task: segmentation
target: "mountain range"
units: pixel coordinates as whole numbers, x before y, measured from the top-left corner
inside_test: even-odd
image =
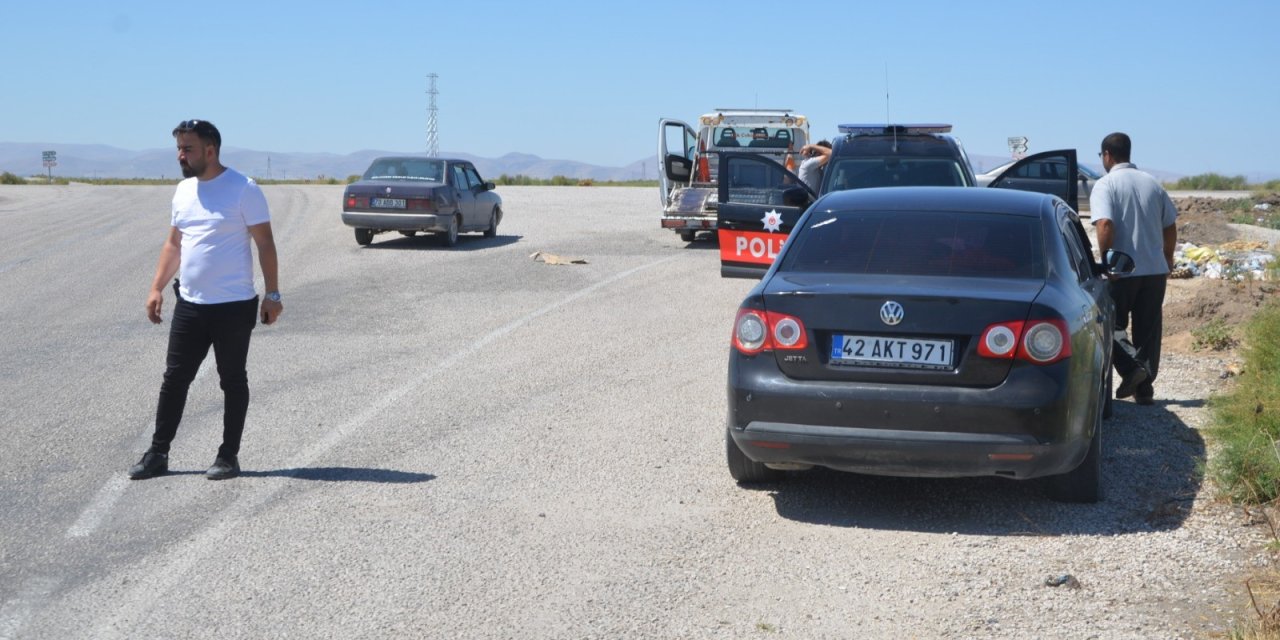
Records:
[[[23,176],[47,175],[41,163],[42,151],[57,151],[57,165],[53,170],[54,176],[93,178],[177,178],[180,174],[173,149],[128,150],[102,145],[0,142],[0,171]],[[252,177],[273,179],[319,179],[334,177],[344,181],[347,176],[363,173],[374,158],[387,155],[406,155],[405,151],[363,150],[347,154],[291,152],[271,152],[225,147],[222,153],[224,163]],[[509,153],[497,158],[486,158],[464,153],[442,152],[440,156],[470,160],[484,178],[491,179],[504,174],[510,176],[522,175],[542,179],[558,176],[605,181],[656,179],[657,159],[654,155],[619,167],[600,166],[571,160],[547,159],[524,153]],[[1007,161],[1007,156],[969,154],[975,173],[988,170]],[[1183,174],[1151,169],[1143,167],[1162,181],[1174,181]],[[1096,171],[1101,172],[1101,167],[1087,164]]]
[[[174,149],[126,150],[103,145],[0,142],[0,171],[22,176],[47,175],[47,170],[42,165],[42,151],[57,151],[54,176],[97,178],[172,178],[180,175]],[[253,177],[280,179],[312,179],[330,177],[344,179],[350,175],[363,173],[375,157],[389,155],[409,155],[404,152],[377,150],[363,150],[343,155],[330,153],[278,153],[226,147],[221,152],[223,163]],[[607,181],[656,179],[656,156],[620,167],[606,167],[568,160],[545,159],[534,155],[513,152],[497,158],[485,158],[464,153],[442,152],[440,156],[471,161],[482,176],[488,179],[504,174],[511,176],[520,175],[544,179],[559,176]]]

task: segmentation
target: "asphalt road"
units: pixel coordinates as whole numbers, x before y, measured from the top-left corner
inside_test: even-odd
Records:
[[[142,306],[168,222],[169,187],[0,187],[0,401],[0,638],[271,637],[576,637],[1045,637],[1078,624],[1098,637],[1175,637],[1236,600],[1224,589],[1243,552],[1228,526],[1178,510],[1200,490],[1193,463],[1204,447],[1176,405],[1161,409],[1152,427],[1128,404],[1118,407],[1117,438],[1107,445],[1112,499],[1091,507],[1051,504],[1035,484],[993,479],[938,481],[864,477],[817,471],[762,490],[739,489],[728,477],[723,454],[726,349],[735,308],[752,282],[718,278],[717,252],[707,243],[687,245],[657,226],[657,197],[649,188],[500,188],[507,214],[496,239],[468,235],[451,251],[432,238],[381,235],[362,249],[338,218],[341,187],[266,187],[280,255],[285,312],[278,325],[255,330],[248,368],[253,396],[241,458],[244,476],[220,483],[203,479],[220,439],[221,394],[211,365],[196,379],[166,477],[130,482],[124,474],[148,444],[168,328],[147,323]],[[1088,588],[1074,592],[1043,587],[1046,575],[1076,573]],[[551,266],[529,259],[536,250],[588,261],[585,265]],[[1150,437],[1155,428],[1176,431],[1180,438]]]

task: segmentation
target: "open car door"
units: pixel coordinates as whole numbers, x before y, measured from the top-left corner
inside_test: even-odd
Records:
[[[1062,149],[1037,153],[1020,159],[1003,172],[989,184],[987,188],[1000,188],[1048,193],[1060,197],[1075,210],[1079,210],[1078,200],[1080,180],[1076,149]]]
[[[795,174],[787,170],[775,159],[752,153],[722,153],[720,157],[719,170],[717,223],[722,277],[761,278],[768,269],[800,216],[817,197]]]
[[[658,172],[662,205],[665,209],[670,203],[670,194],[674,187],[688,185],[692,174],[696,145],[696,131],[684,122],[670,119],[660,119],[657,159],[659,164]]]

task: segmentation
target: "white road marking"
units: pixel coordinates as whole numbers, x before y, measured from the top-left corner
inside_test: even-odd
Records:
[[[85,537],[93,533],[109,513],[115,504],[125,492],[130,481],[124,473],[120,472],[108,479],[92,501],[66,533],[67,538]],[[204,377],[211,368],[214,357],[206,357],[197,372],[192,384]],[[146,441],[149,445],[151,431],[150,427],[144,430]]]
[[[272,483],[250,493],[211,519],[213,525],[193,537],[185,544],[174,544],[164,558],[146,562],[151,571],[134,577],[131,583],[132,588],[128,594],[122,594],[114,614],[100,624],[91,636],[95,638],[132,638],[134,626],[171,590],[186,579],[187,572],[222,544],[222,539],[285,487],[283,483]],[[379,413],[398,405],[402,398],[434,377],[495,341],[547,314],[641,271],[680,258],[684,254],[677,254],[635,267],[588,286],[555,302],[531,312],[495,330],[424,370],[420,374],[380,397],[357,415],[333,430],[298,456],[284,463],[287,468],[305,468],[354,433],[368,434],[368,424]]]
[[[39,604],[43,603],[47,598],[60,584],[61,580],[48,577],[38,577],[28,581],[20,591],[0,608],[0,639],[8,640],[16,638]]]

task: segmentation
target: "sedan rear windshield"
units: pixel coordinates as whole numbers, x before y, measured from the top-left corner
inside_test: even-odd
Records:
[[[444,182],[444,162],[439,160],[419,159],[403,159],[384,158],[375,161],[365,173],[362,179],[369,180],[402,180]]]
[[[894,211],[890,212],[815,212],[804,227],[795,231],[779,268],[780,272],[806,272],[1000,278],[1004,279],[1043,278],[1045,271],[1043,241],[1039,218],[983,213]]]
[[[908,186],[967,186],[963,169],[957,161],[951,158],[929,157],[859,157],[855,158],[837,158],[832,160],[826,170],[830,177],[826,187],[826,192],[873,187]]]

